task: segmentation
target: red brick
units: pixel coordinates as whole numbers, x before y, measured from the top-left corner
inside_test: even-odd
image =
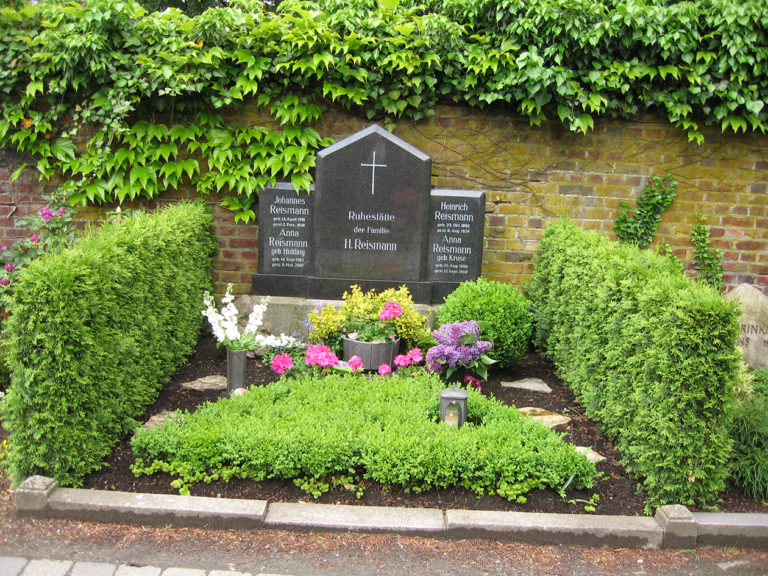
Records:
[[[723,217],[721,223],[726,226],[750,227],[753,225],[753,221],[748,218]]]
[[[228,242],[229,247],[233,249],[241,248],[252,249],[258,249],[258,240],[254,238],[249,239],[241,238],[231,238]]]
[[[768,241],[752,240],[747,240],[743,241],[737,242],[736,247],[739,250],[765,250],[768,246]]]

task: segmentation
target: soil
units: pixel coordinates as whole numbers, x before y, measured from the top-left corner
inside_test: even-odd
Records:
[[[553,366],[536,353],[529,353],[517,365],[491,372],[481,391],[511,406],[534,406],[567,415],[572,419],[564,438],[577,445],[591,447],[608,459],[596,466],[601,475],[592,488],[584,490],[569,490],[565,500],[552,490],[534,490],[528,494],[526,503],[518,504],[493,496],[478,496],[462,488],[431,491],[419,494],[409,493],[402,489],[385,490],[372,481],[365,481],[363,497],[357,498],[353,492],[337,486],[316,499],[297,488],[291,480],[273,480],[259,483],[242,480],[195,485],[191,489],[192,495],[201,496],[268,500],[274,502],[310,502],[381,506],[417,507],[564,513],[586,513],[585,505],[597,495],[599,503],[594,513],[613,515],[640,515],[644,514],[643,495],[635,481],[628,477],[620,461],[621,455],[593,422],[584,415],[584,410],[576,401],[571,390],[554,374]],[[209,375],[226,373],[226,357],[224,351],[216,348],[211,337],[201,337],[195,353],[163,389],[157,400],[146,412],[144,420],[163,411],[182,409],[193,412],[201,403],[218,401],[222,392],[200,392],[182,388],[182,384]],[[176,493],[168,474],[158,474],[136,478],[130,469],[135,460],[130,447],[130,437],[125,437],[108,458],[106,467],[85,479],[84,488],[151,493]],[[734,512],[768,512],[768,502],[758,502],[736,494],[723,494],[718,510]],[[246,382],[250,386],[259,386],[277,380],[277,375],[256,357],[249,360]],[[552,388],[551,395],[502,387],[500,383],[529,377],[540,378]]]

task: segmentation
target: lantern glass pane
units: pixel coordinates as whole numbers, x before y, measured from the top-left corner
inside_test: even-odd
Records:
[[[457,403],[453,402],[446,407],[445,412],[445,422],[450,425],[455,427],[459,427],[460,415],[461,411],[460,407]]]

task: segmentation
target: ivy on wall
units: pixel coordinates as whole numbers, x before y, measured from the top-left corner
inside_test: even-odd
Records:
[[[561,122],[573,131],[587,132],[600,115],[627,117],[647,111],[663,114],[695,141],[702,141],[700,126],[716,124],[724,131],[765,131],[768,120],[768,16],[763,3],[720,0],[650,6],[638,0],[590,2],[582,0],[454,0],[402,1],[396,10],[381,10],[375,0],[284,0],[276,11],[255,0],[233,0],[228,8],[212,8],[192,18],[174,9],[150,13],[131,0],[94,0],[87,5],[50,3],[0,9],[0,146],[31,154],[42,178],[60,177],[73,202],[109,202],[154,197],[165,189],[183,187],[220,195],[239,221],[253,220],[258,190],[266,183],[289,178],[297,189],[309,189],[317,150],[331,143],[311,128],[328,106],[335,105],[389,124],[402,117],[418,120],[431,115],[440,100],[480,107],[500,104],[528,117],[534,126],[547,120]],[[253,100],[273,118],[264,127],[235,119]]]

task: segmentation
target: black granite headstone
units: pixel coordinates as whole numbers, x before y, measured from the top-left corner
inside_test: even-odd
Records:
[[[485,206],[485,195],[482,191],[460,190],[436,190],[431,192],[428,261],[428,277],[433,280],[458,283],[477,278],[481,271]]]
[[[315,276],[326,278],[353,278],[394,281],[421,281],[425,280],[426,262],[422,255],[427,236],[431,167],[431,158],[379,126],[374,125],[317,153],[315,204]]]
[[[259,254],[258,269],[260,274],[298,275],[305,276],[312,273],[313,269],[312,249],[313,245],[313,203],[310,195],[304,191],[296,192],[290,183],[276,183],[274,187],[268,187],[261,191],[259,198]]]

